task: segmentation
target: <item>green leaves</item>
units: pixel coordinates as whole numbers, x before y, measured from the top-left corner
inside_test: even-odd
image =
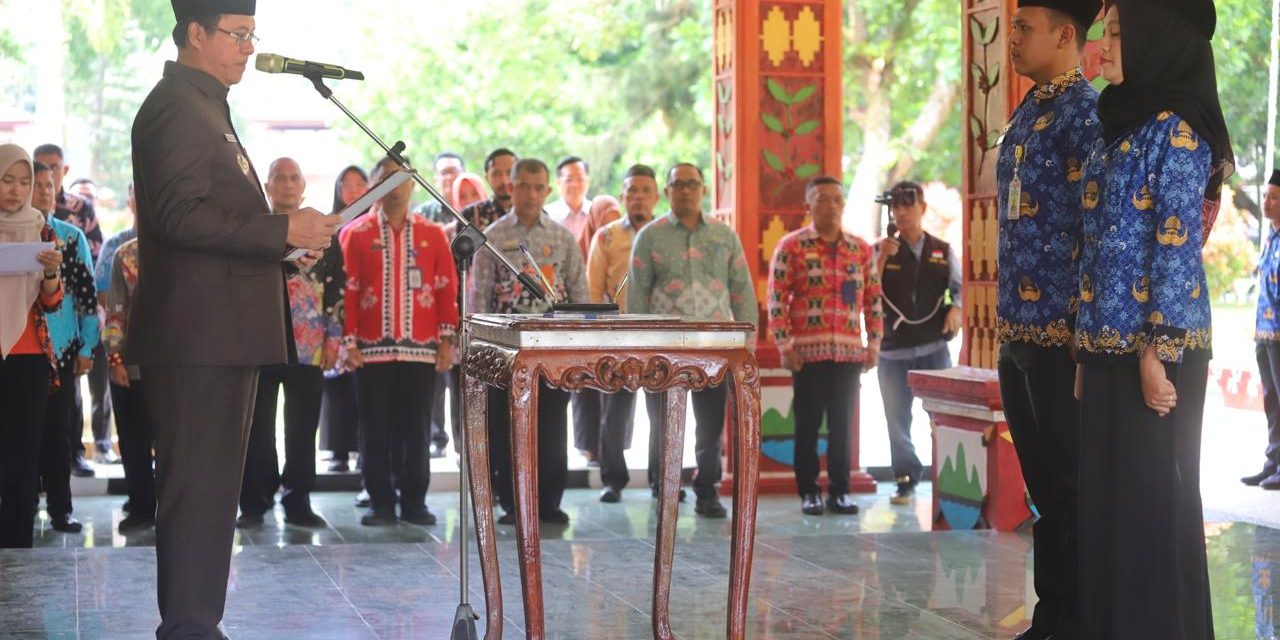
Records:
[[[790,93],[775,80],[772,78],[767,78],[766,83],[768,91],[775,100],[785,105],[789,106],[792,104],[793,98]]]
[[[817,174],[821,169],[820,165],[811,163],[809,164],[805,164],[796,169],[796,178],[808,178]]]
[[[795,135],[800,136],[808,135],[818,129],[821,123],[817,120],[809,120],[796,127],[795,131]]]
[[[808,85],[801,88],[793,95],[791,104],[794,106],[797,105],[802,104],[812,97],[816,90],[816,84],[812,85]]]
[[[997,16],[989,25],[985,25],[982,21],[975,16],[970,16],[970,27],[972,39],[974,43],[980,46],[987,46],[992,45],[999,34],[1000,19]]]
[[[781,159],[773,152],[768,149],[764,149],[762,153],[765,161],[768,166],[774,170],[781,173],[785,171],[785,166]]]
[[[769,130],[779,134],[785,134],[785,130],[782,124],[778,118],[772,115],[763,112],[760,117],[763,123]]]

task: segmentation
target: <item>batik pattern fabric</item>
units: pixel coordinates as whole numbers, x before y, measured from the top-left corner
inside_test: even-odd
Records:
[[[1272,228],[1259,260],[1258,271],[1259,280],[1255,340],[1259,342],[1280,342],[1280,231]]]
[[[775,249],[768,282],[768,327],[775,344],[781,349],[792,349],[807,362],[829,361],[847,363],[865,361],[865,348],[879,347],[883,334],[882,288],[872,249],[868,243],[847,232],[834,242],[824,241],[812,225],[785,235]],[[864,342],[863,323],[867,332]]]
[[[136,239],[130,239],[112,250],[112,263],[109,267],[110,278],[106,293],[106,319],[103,335],[103,341],[109,362],[114,365],[119,364],[126,367],[131,379],[137,379],[139,372],[137,367],[124,362],[123,357],[128,331],[129,315],[138,278],[138,249]],[[102,255],[106,253],[105,246]]]
[[[74,194],[68,193],[60,189],[55,201],[55,209],[52,216],[58,220],[70,223],[78,228],[85,234],[92,259],[96,261],[99,257],[100,249],[103,243],[103,235],[96,214],[95,207],[87,198]]]
[[[732,228],[703,214],[697,226],[692,229],[679,221],[673,213],[669,213],[645,226],[635,237],[627,296],[627,306],[630,313],[676,315],[698,320],[748,322],[759,325],[758,304],[755,287],[741,242]]]
[[[136,228],[130,228],[114,235],[105,242],[94,260],[94,282],[99,293],[106,293],[110,287],[111,273],[115,254],[123,244],[135,238],[137,234]]]
[[[1161,361],[1178,364],[1188,357],[1207,360],[1211,354],[1211,312],[1201,250],[1204,241],[1202,207],[1212,161],[1210,148],[1183,119],[1171,112],[1162,112],[1114,143],[1097,148],[1086,165],[1082,198],[1085,220],[1081,259],[1080,308],[1077,327],[1082,358],[1128,357],[1152,346]]]
[[[1080,195],[1084,164],[1102,136],[1097,110],[1098,94],[1077,68],[1029,91],[1011,118],[1001,146],[997,166],[998,202],[998,267],[997,338],[1002,343],[1022,342],[1047,347],[1061,347],[1070,344],[1078,303],[1078,261],[1083,223]],[[1017,217],[1011,219],[1009,198],[1015,175],[1022,185]]]
[[[63,290],[73,304],[61,304],[57,310],[46,315],[53,351],[61,367],[70,366],[77,357],[92,358],[93,351],[99,344],[101,329],[98,308],[99,304],[93,270],[93,261],[86,237],[80,229],[69,223],[50,217],[48,223],[54,234],[56,243],[63,256],[61,271]]]
[[[520,223],[514,211],[504,216],[485,229],[490,245],[499,252],[514,266],[531,275],[540,282],[549,282],[560,302],[585,303],[589,300],[585,264],[577,239],[568,229],[543,212],[530,228]],[[552,301],[538,298],[535,293],[527,290],[515,276],[485,250],[476,254],[471,286],[471,313],[544,314],[552,309]],[[532,266],[519,248],[523,242],[537,263]]]
[[[343,339],[348,345],[358,347],[365,362],[370,364],[396,362],[435,363],[441,340],[451,340],[458,328],[457,277],[447,239],[441,227],[418,215],[409,215],[400,230],[395,230],[381,211],[352,223],[340,236],[346,276],[342,318],[344,322]]]

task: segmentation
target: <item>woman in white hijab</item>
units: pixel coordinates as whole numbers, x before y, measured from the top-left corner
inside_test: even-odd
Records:
[[[0,275],[0,408],[0,503],[0,548],[30,548],[33,544],[33,528],[37,498],[39,452],[47,398],[58,381],[44,313],[58,309],[63,296],[59,267],[62,261],[61,253],[54,249],[40,252],[37,257],[40,267],[29,273]],[[53,234],[42,214],[30,206],[34,168],[28,154],[15,144],[0,145],[0,243],[53,241]]]

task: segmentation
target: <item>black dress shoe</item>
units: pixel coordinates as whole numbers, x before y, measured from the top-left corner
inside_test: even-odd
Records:
[[[541,522],[550,524],[567,525],[570,521],[569,515],[561,509],[557,508],[555,509],[540,509],[539,518]]]
[[[404,521],[413,524],[423,526],[431,526],[437,524],[437,518],[425,506],[420,509],[406,510],[402,510],[400,518]]]
[[[1275,474],[1277,470],[1277,466],[1267,463],[1260,473],[1250,476],[1244,477],[1240,479],[1242,483],[1248,486],[1259,486],[1261,482]]]
[[[51,517],[51,525],[54,530],[64,533],[79,533],[83,530],[83,525],[73,517],[69,516],[63,516],[59,517]]]
[[[242,512],[236,521],[235,526],[238,529],[244,529],[259,528],[264,525],[264,515],[260,513],[252,513]]]
[[[813,515],[815,516],[824,514],[824,506],[820,495],[815,493],[802,496],[802,513],[806,515]]]
[[[719,519],[727,517],[727,511],[717,496],[712,496],[705,498],[698,498],[695,504],[695,513],[706,518]]]
[[[497,524],[506,525],[514,525],[516,520],[514,511],[504,511],[503,515],[497,519]]]
[[[1053,633],[1039,630],[1032,626],[1020,634],[1015,636],[1013,640],[1053,640]]]
[[[76,457],[72,459],[71,466],[71,474],[77,477],[95,477],[95,471],[83,457]]]
[[[605,503],[619,503],[621,500],[621,494],[619,489],[612,487],[605,487],[601,492],[599,498],[600,502]]]
[[[678,501],[682,503],[686,501],[687,497],[687,493],[685,489],[681,488],[678,493]],[[652,498],[656,499],[660,497],[660,490],[656,487],[652,487],[651,492]]]
[[[835,496],[829,496],[826,502],[826,508],[833,513],[845,515],[855,515],[859,513],[859,507],[854,500],[852,495],[846,493]]]
[[[285,522],[288,524],[308,528],[323,528],[327,526],[327,522],[319,516],[308,506],[294,509],[285,509]]]
[[[361,524],[364,526],[392,526],[399,523],[394,511],[384,511],[372,510],[361,518]]]
[[[1280,472],[1278,472],[1261,481],[1258,486],[1263,489],[1268,490],[1280,490]]]
[[[127,535],[141,532],[155,527],[155,519],[140,515],[131,515],[121,520],[118,526],[118,532],[122,535]]]

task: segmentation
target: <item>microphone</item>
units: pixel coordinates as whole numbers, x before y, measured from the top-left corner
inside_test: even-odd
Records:
[[[364,80],[363,74],[357,71],[346,69],[340,66],[291,58],[275,54],[265,53],[259,53],[256,57],[255,65],[257,70],[266,73],[285,73],[334,79],[341,79]]]

